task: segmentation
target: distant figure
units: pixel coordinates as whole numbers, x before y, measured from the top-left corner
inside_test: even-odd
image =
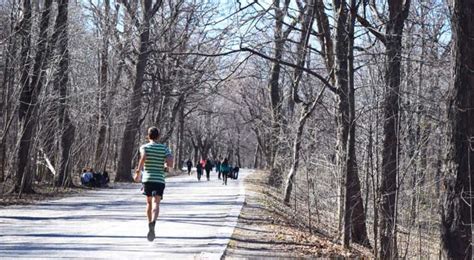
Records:
[[[210,171],[211,171],[213,166],[211,160],[209,159],[207,159],[205,165],[206,177],[209,182],[210,178]]]
[[[93,178],[94,178],[93,174],[90,170],[86,169],[83,169],[83,172],[81,178],[81,183],[82,185],[90,187],[93,186]]]
[[[203,169],[202,163],[201,162],[197,162],[196,165],[197,177],[198,181],[200,181]]]
[[[160,134],[158,129],[155,127],[150,127],[148,130],[148,137],[149,143],[145,144],[140,147],[140,153],[141,155],[138,166],[135,171],[134,177],[134,181],[138,182],[142,179],[144,194],[146,197],[146,201],[147,205],[146,210],[149,230],[147,236],[148,241],[153,241],[155,237],[155,227],[156,221],[159,215],[160,207],[160,203],[163,197],[165,186],[165,166],[171,168],[173,167],[173,157],[169,149],[166,145],[158,143]],[[143,176],[141,179],[142,172],[143,170]]]
[[[239,169],[241,169],[237,166],[235,167],[233,167],[231,173],[231,178],[233,179],[237,179],[239,174]]]
[[[220,168],[222,173],[223,183],[225,185],[227,185],[227,178],[229,174],[230,170],[230,166],[227,158],[226,157],[222,163]]]
[[[221,178],[220,164],[221,165],[220,159],[216,159],[218,160],[215,160],[215,169],[218,174],[218,179],[220,180]]]
[[[187,167],[188,175],[190,175],[192,167],[192,163],[190,159],[188,159],[186,163]]]
[[[100,186],[106,187],[110,180],[109,177],[108,172],[104,170],[103,174],[102,175],[102,185]]]
[[[101,187],[102,177],[101,173],[99,172],[94,172],[92,168],[89,170],[91,171],[93,175],[93,179],[92,184],[94,187]]]

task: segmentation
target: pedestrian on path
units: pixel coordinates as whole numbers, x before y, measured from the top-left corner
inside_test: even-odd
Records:
[[[203,173],[203,167],[201,163],[201,162],[198,161],[196,164],[196,168],[197,176],[198,181],[200,181],[202,173]]]
[[[146,210],[149,230],[147,236],[148,241],[153,241],[155,237],[155,227],[156,221],[159,215],[159,209],[160,203],[163,197],[163,193],[165,188],[165,162],[167,168],[173,168],[173,157],[168,147],[165,145],[158,142],[160,133],[156,127],[150,127],[148,130],[148,137],[149,143],[145,144],[140,147],[140,160],[134,176],[134,181],[139,182],[141,177],[143,185],[143,193],[146,197],[146,201],[147,205]]]
[[[212,163],[210,159],[207,159],[205,165],[206,177],[209,182],[210,179],[210,173],[213,167]]]
[[[220,166],[221,165],[220,158],[216,160],[215,161],[215,169],[218,174],[218,178],[219,180],[221,179],[221,175]]]
[[[227,158],[226,157],[222,163],[221,162],[221,167],[220,167],[222,175],[223,180],[223,184],[226,185],[227,185],[227,181],[228,175],[230,171],[230,166]]]
[[[191,161],[192,160],[188,159],[186,164],[187,164],[188,175],[190,175],[192,167],[193,166]]]

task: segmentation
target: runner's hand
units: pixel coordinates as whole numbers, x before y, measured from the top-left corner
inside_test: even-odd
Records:
[[[141,175],[141,171],[137,170],[134,175],[133,178],[135,182],[140,182]]]

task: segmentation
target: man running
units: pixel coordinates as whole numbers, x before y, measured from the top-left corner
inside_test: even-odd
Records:
[[[141,179],[143,184],[143,193],[146,197],[147,204],[146,211],[149,230],[147,236],[148,241],[153,241],[155,237],[155,226],[159,213],[160,200],[162,200],[165,187],[165,162],[167,168],[173,168],[173,157],[170,151],[166,145],[158,143],[159,135],[159,130],[155,127],[150,127],[148,130],[148,135],[149,143],[145,144],[140,147],[140,151],[141,157],[137,168],[135,172],[134,181],[139,182],[143,170],[143,175]]]

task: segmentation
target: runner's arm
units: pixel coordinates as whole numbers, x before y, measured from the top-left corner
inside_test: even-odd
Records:
[[[144,166],[145,160],[146,158],[146,154],[144,152],[142,155],[141,153],[141,158],[140,158],[138,166],[136,170],[135,169],[134,180],[135,182],[139,182],[140,180],[141,172]]]

